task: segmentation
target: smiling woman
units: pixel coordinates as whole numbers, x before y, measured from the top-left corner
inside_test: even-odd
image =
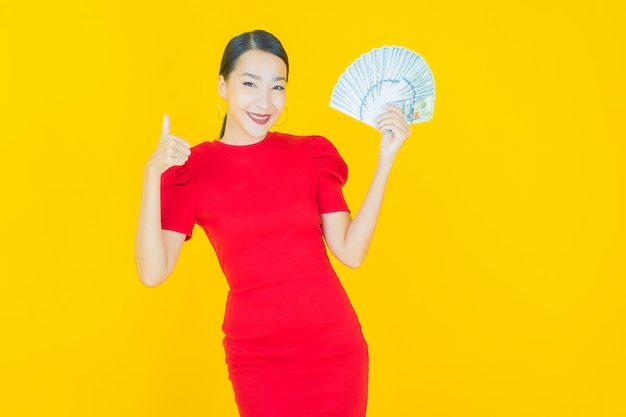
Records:
[[[268,32],[259,30],[242,34],[231,39],[224,51],[220,67],[218,89],[220,96],[228,101],[225,85],[237,69],[239,73],[234,76],[253,78],[250,80],[237,80],[241,83],[255,88],[254,81],[262,81],[261,75],[270,78],[274,77],[273,82],[278,84],[273,86],[284,92],[288,80],[289,70],[289,63],[288,56],[280,41]],[[220,139],[224,136],[228,118],[226,114],[222,127]],[[256,64],[254,58],[265,59],[270,66],[264,67],[260,62]],[[284,106],[286,97],[283,93],[281,111]],[[261,69],[265,70],[266,74],[256,74]],[[255,57],[250,57],[251,53]],[[234,104],[229,101],[229,105]]]
[[[225,118],[223,132],[220,138],[222,142],[236,145],[256,143],[262,140],[265,136],[269,127],[279,118],[285,106],[286,97],[287,65],[283,59],[271,53],[253,49],[242,53],[238,60],[238,64],[231,73],[220,74],[218,86],[218,91],[221,97],[228,102],[229,111]]]
[[[190,147],[186,141],[170,133],[169,119],[165,117],[160,143],[146,165],[135,251],[139,276],[144,285],[158,286],[171,274],[184,242],[190,238],[195,224],[203,228],[213,246],[230,288],[223,325],[226,360],[239,411],[242,417],[315,417],[330,416],[365,417],[368,391],[368,349],[355,311],[329,260],[325,244],[338,260],[348,267],[359,267],[367,252],[378,218],[388,177],[396,154],[411,130],[398,107],[390,107],[377,118],[377,127],[382,133],[378,167],[363,204],[353,219],[342,192],[347,176],[347,166],[332,143],[322,136],[298,136],[270,131],[285,107],[288,72],[288,57],[277,38],[265,31],[242,33],[230,41],[224,53],[218,84],[218,93],[229,104],[220,139]]]

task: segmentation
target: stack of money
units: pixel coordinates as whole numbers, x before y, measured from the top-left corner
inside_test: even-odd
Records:
[[[339,78],[332,91],[330,107],[371,126],[375,126],[374,119],[383,112],[382,107],[387,104],[395,105],[402,109],[408,124],[430,121],[433,114],[435,98],[435,88],[433,75],[425,60],[418,54],[404,47],[398,46],[382,46],[363,54],[351,63]]]

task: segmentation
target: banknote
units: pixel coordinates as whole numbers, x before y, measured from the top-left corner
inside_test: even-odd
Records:
[[[388,104],[397,106],[402,110],[408,123],[416,123],[428,121],[432,118],[433,108],[433,96],[431,95],[418,99],[411,99],[389,102]]]

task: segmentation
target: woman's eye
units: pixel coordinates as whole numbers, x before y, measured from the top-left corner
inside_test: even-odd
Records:
[[[285,88],[284,86],[278,85],[273,88],[276,90],[284,90]]]
[[[254,83],[250,82],[244,82],[244,85],[252,87],[253,85],[254,87]]]

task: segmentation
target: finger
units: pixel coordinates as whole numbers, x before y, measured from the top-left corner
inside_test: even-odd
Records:
[[[185,165],[185,162],[187,162],[187,158],[185,156],[184,158],[173,156],[168,156],[165,160],[166,164],[170,166],[178,166]]]
[[[400,109],[395,106],[394,106],[388,105],[390,106],[383,106],[383,109],[388,109],[386,112],[382,113],[373,120],[377,123],[387,119],[404,119],[404,115]]]
[[[379,119],[376,124],[376,127],[380,129],[382,126],[387,125],[394,124],[398,124],[397,118],[391,117],[383,117]]]
[[[169,134],[168,137],[168,139],[170,139],[174,142],[178,143],[183,146],[188,148],[191,146],[190,143],[183,139],[175,135]]]
[[[378,130],[382,133],[387,134],[393,133],[395,137],[408,137],[410,132],[410,128],[406,126],[395,121],[387,121],[389,122],[384,122],[377,126]]]
[[[168,155],[166,158],[166,162],[168,165],[175,166],[180,166],[185,164],[188,159],[187,155],[175,153],[174,154]]]
[[[385,110],[389,112],[395,112],[399,114],[402,114],[402,110],[397,106],[392,104],[382,105],[383,110]]]
[[[188,156],[191,154],[191,150],[190,150],[189,146],[180,143],[175,141],[173,141],[168,144],[168,149],[170,152],[177,153]]]
[[[389,125],[390,126],[385,126],[379,129],[380,134],[381,132],[384,136],[393,137],[398,137],[399,133],[397,127]]]
[[[388,104],[388,105],[381,106],[383,107],[381,108],[387,112],[387,114],[395,114],[401,117],[404,117],[404,114],[402,110],[397,106]]]
[[[399,119],[396,115],[396,117],[386,117],[382,118],[377,122],[376,127],[380,130],[387,126],[394,126],[399,128],[403,128],[405,124],[403,120]]]
[[[404,114],[397,114],[387,113],[387,116],[381,116],[375,127],[380,130],[383,126],[393,125],[398,127],[401,131],[406,132],[410,132],[410,126],[404,117]]]
[[[164,114],[162,125],[161,138],[163,138],[169,135],[170,129],[170,120],[168,115],[166,114]]]

